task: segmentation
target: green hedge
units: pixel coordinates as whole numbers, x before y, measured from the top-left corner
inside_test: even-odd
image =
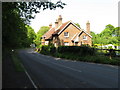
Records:
[[[40,53],[47,55],[51,55],[56,53],[56,48],[53,46],[41,46],[41,50]]]
[[[114,58],[110,59],[108,56],[100,55],[96,53],[96,49],[86,46],[61,46],[56,49],[53,45],[49,46],[41,46],[41,50],[40,53],[47,55],[51,55],[59,58],[63,58],[71,60],[74,60],[86,62],[91,62],[100,63],[107,64],[120,65],[120,60]]]
[[[95,55],[96,50],[93,48],[85,46],[61,46],[56,49],[54,46],[41,46],[41,50],[40,53],[48,55],[46,54],[50,55],[48,54],[52,55],[50,54],[61,53],[68,53],[77,54],[79,56],[84,56],[91,55]]]
[[[90,55],[95,55],[96,50],[93,48],[86,46],[62,46],[58,47],[58,51],[57,49],[58,53],[71,53],[83,56]]]

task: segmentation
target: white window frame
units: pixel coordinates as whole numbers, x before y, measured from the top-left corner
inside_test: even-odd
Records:
[[[49,43],[49,41],[45,41],[45,45],[48,45]]]
[[[83,40],[87,40],[87,36],[85,34],[83,37]]]
[[[69,46],[69,42],[64,42],[64,46]]]
[[[65,32],[64,33],[64,37],[69,37],[69,32]],[[67,35],[65,35],[65,33],[67,33]]]

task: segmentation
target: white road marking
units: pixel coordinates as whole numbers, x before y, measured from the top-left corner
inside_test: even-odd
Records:
[[[55,60],[60,60],[62,58],[55,58]]]
[[[33,81],[28,73],[22,63],[21,64],[24,69],[26,74],[34,87],[35,88],[37,89],[37,87]]]
[[[52,62],[49,63],[51,63],[59,66],[73,70],[73,71],[82,72],[81,70],[77,70],[70,67],[69,67],[62,65]],[[40,55],[44,56],[46,55],[39,54],[40,57]],[[50,56],[45,56],[48,57],[52,57]],[[41,60],[45,62],[47,61]],[[49,61],[51,60],[46,60]],[[69,61],[68,59],[67,61]],[[55,58],[54,57],[54,59],[55,59]]]
[[[59,66],[70,69],[74,71],[81,72],[82,72],[82,71],[74,69],[73,68],[62,65],[52,62],[50,63],[52,63]]]

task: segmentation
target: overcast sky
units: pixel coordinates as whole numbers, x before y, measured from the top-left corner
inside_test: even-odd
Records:
[[[79,23],[82,29],[86,29],[86,23],[89,19],[89,21],[91,25],[91,31],[96,32],[94,33],[99,33],[104,30],[105,26],[109,24],[111,24],[116,27],[118,26],[118,3],[120,0],[60,0],[63,2],[67,4],[64,8],[65,9],[61,9],[57,8],[56,10],[48,10],[42,11],[38,14],[37,14],[35,19],[31,21],[31,25],[32,27],[35,31],[36,33],[40,28],[42,26],[49,26],[50,23],[54,24],[55,20],[57,19],[59,15],[62,15],[63,21],[63,23],[67,21],[71,20],[75,23]],[[52,0],[54,1],[56,0]]]

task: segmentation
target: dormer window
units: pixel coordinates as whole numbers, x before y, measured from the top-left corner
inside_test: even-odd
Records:
[[[84,35],[83,38],[83,40],[87,40],[87,36]]]
[[[69,37],[69,33],[68,32],[64,32],[64,37]]]

